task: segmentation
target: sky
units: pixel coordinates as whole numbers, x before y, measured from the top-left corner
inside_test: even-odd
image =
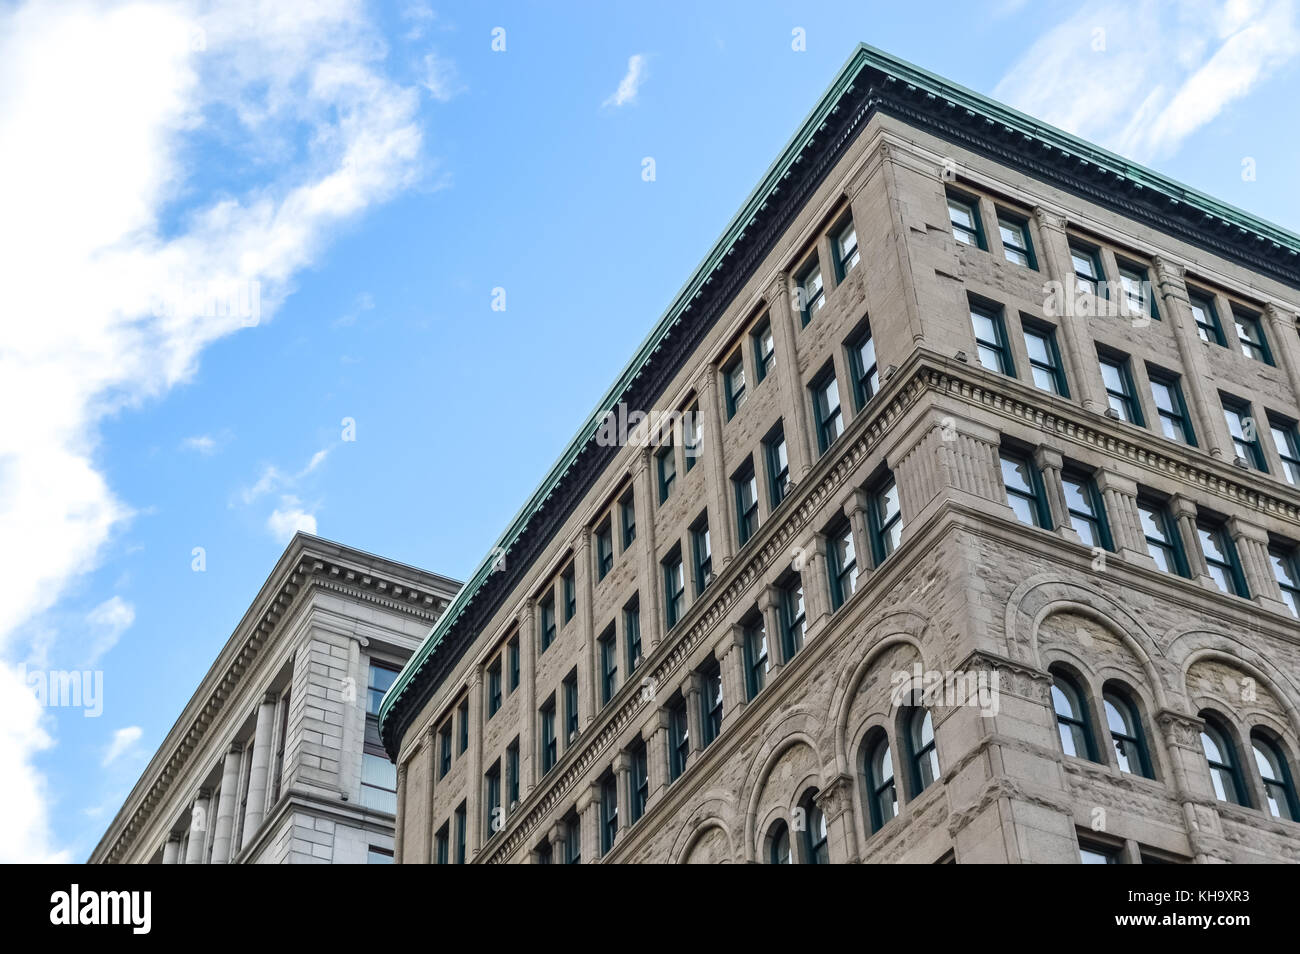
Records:
[[[1300,231],[1296,105],[1300,12],[1287,0],[913,4],[850,2],[558,3],[170,2],[0,4],[0,538],[0,861],[85,860],[297,529],[464,580],[556,459],[848,57],[862,40],[1093,141],[1293,231]],[[41,689],[55,673],[83,673],[81,705],[56,705]]]

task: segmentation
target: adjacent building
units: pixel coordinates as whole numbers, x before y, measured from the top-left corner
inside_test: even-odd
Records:
[[[408,663],[381,705],[381,736],[398,766],[398,860],[405,862],[1300,862],[1295,774],[1300,768],[1300,336],[1300,238],[870,47],[860,46],[538,489]],[[609,439],[629,410],[681,415],[665,435]]]
[[[392,863],[396,807],[396,771],[378,738],[378,704],[401,667],[460,587],[453,580],[298,532],[90,857],[90,863],[214,864],[237,863]]]

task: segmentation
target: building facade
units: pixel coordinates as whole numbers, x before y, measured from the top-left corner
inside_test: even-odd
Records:
[[[1300,238],[864,45],[859,48],[561,459],[399,676],[381,704],[381,735],[397,763],[399,862],[1230,862],[1299,860],[1300,609]],[[684,415],[665,440],[609,439],[628,410]]]
[[[299,532],[291,543],[90,857],[90,863],[208,864],[243,863],[392,863],[396,807],[396,773],[379,740],[377,717],[381,695],[459,588],[452,580]]]

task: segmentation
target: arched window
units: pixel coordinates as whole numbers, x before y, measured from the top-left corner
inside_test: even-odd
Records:
[[[931,712],[924,708],[914,708],[906,718],[906,737],[913,788],[912,797],[917,796],[939,777],[940,771],[935,742]]]
[[[789,830],[785,822],[779,820],[771,829],[768,837],[769,847],[769,864],[791,864]]]
[[[1249,805],[1234,748],[1227,732],[1214,718],[1202,715],[1206,722],[1200,736],[1216,796],[1219,800],[1241,805]]]
[[[829,864],[827,823],[824,814],[815,802],[816,790],[806,794],[801,804],[804,811],[804,864]]]
[[[1147,778],[1154,778],[1140,719],[1136,708],[1127,695],[1116,688],[1106,688],[1103,693],[1103,703],[1107,724],[1119,767],[1122,772],[1140,775]]]
[[[876,832],[897,814],[897,796],[889,740],[884,731],[878,730],[867,747],[865,762],[868,796],[870,801],[869,810],[872,833]]]
[[[1251,740],[1256,762],[1264,788],[1268,810],[1275,817],[1293,821],[1300,821],[1300,808],[1289,767],[1279,746],[1263,731],[1257,728],[1251,732]]]
[[[1066,755],[1097,761],[1096,747],[1093,741],[1086,700],[1076,682],[1063,672],[1053,670],[1051,674],[1053,679],[1051,694],[1062,747]]]

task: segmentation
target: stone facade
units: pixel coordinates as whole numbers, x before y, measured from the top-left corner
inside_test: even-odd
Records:
[[[891,109],[867,106],[791,175],[800,201],[688,349],[679,344],[650,411],[700,409],[703,453],[691,460],[682,445],[620,448],[580,493],[551,508],[535,552],[473,626],[446,619],[385,701],[385,738],[399,763],[400,861],[875,862],[1281,861],[1300,861],[1300,824],[1270,811],[1252,740],[1266,737],[1292,773],[1300,770],[1300,633],[1269,558],[1291,559],[1300,536],[1300,494],[1266,425],[1300,420],[1300,273],[1248,267],[1226,237],[1192,242],[1177,223],[1061,183],[1061,169],[1038,176]],[[1217,797],[1201,737],[1208,721],[1225,735],[1243,787],[1239,804]],[[930,672],[983,681],[992,694],[974,699],[901,691]],[[1244,460],[1223,412],[1233,399],[1248,403],[1264,468]],[[1154,382],[1177,380],[1193,443],[1169,437]],[[1066,754],[1053,683],[1077,692],[1080,748]],[[1131,421],[1120,418],[1099,361],[1126,361]],[[1107,720],[1112,699],[1128,708],[1134,740],[1126,769]],[[1079,249],[1092,256],[1111,295],[1076,294]],[[1235,552],[1241,592],[1216,580],[1208,538]],[[1127,304],[1123,275],[1145,270],[1157,317]],[[858,389],[854,355],[869,328],[877,360],[874,387]],[[791,487],[777,502],[768,445],[783,433]],[[973,310],[996,316],[1003,368],[976,337]],[[1172,573],[1159,568],[1147,514],[1167,518]],[[798,286],[818,263],[825,294],[805,321]],[[1223,339],[1202,340],[1191,302],[1213,302]],[[978,210],[971,243],[959,241],[951,198]],[[827,391],[837,396],[842,432],[822,447]],[[1032,491],[1027,504],[1008,491],[1008,461],[1018,461]],[[1104,527],[1104,542],[1088,545],[1078,488]],[[837,583],[847,562],[836,541],[851,541],[857,572],[851,594]],[[891,481],[902,527],[896,547],[885,546]],[[765,634],[768,662],[762,687],[753,681],[757,632]],[[844,225],[855,228],[858,261],[842,264]],[[709,572],[697,573],[700,528],[709,528]],[[748,474],[756,474],[757,516],[746,523]],[[1253,333],[1267,337],[1267,361],[1249,353]],[[635,537],[622,532],[627,500],[635,506]],[[736,361],[744,368],[745,398],[736,402]],[[1043,365],[1027,331],[1055,355]],[[1262,333],[1231,318],[1259,314]],[[407,692],[424,702],[402,710]]]
[[[452,580],[300,533],[289,543],[277,566],[91,856],[90,863],[358,863],[392,861],[396,820],[396,776],[378,744],[369,690],[374,678],[384,687],[408,657],[459,587]]]

